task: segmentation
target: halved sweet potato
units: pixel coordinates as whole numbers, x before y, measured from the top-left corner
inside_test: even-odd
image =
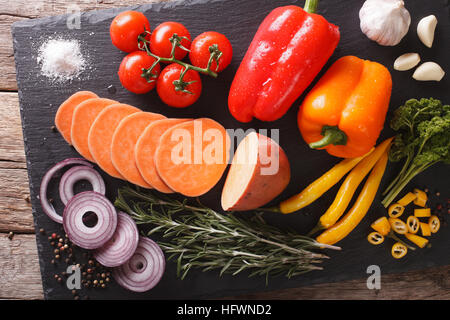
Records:
[[[233,158],[227,178],[222,193],[221,202],[223,210],[230,211],[244,211],[256,209],[266,204],[272,200],[282,192],[288,184],[290,180],[290,166],[286,155],[280,146],[274,140],[251,131],[242,141],[239,145]]]
[[[155,155],[155,163],[158,174],[168,187],[174,191],[189,197],[196,197],[204,194],[213,188],[221,178],[227,166],[229,157],[230,138],[224,127],[212,119],[203,118],[185,122],[174,126],[165,131],[160,140]]]

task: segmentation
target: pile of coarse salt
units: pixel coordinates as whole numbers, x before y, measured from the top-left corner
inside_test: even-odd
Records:
[[[86,68],[86,61],[81,53],[80,44],[77,40],[49,39],[40,46],[37,61],[41,68],[41,73],[52,80],[58,82],[64,82],[72,80],[80,75],[80,73]]]

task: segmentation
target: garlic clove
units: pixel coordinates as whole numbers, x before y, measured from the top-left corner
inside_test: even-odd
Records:
[[[401,0],[366,0],[361,8],[359,12],[360,22],[360,27],[363,33],[370,39],[377,42],[378,44],[386,46],[392,46],[397,45],[408,32],[411,20],[410,14],[404,6],[404,2]]]
[[[417,29],[417,33],[419,37],[423,44],[429,48],[431,48],[434,40],[435,29],[437,24],[437,18],[433,15],[429,15],[429,16],[422,18],[418,24]]]
[[[415,53],[407,53],[400,56],[395,60],[394,65],[394,69],[400,71],[404,71],[409,70],[413,68],[420,62],[420,58],[419,54]]]
[[[420,81],[439,81],[444,77],[445,73],[444,71],[437,63],[433,62],[425,62],[416,69],[413,75],[413,79]]]

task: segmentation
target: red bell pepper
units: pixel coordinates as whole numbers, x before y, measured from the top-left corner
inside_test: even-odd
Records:
[[[231,85],[228,102],[230,112],[240,122],[250,122],[255,117],[264,121],[273,121],[282,117],[293,103],[305,90],[322,68],[335,49],[340,39],[339,28],[329,22],[321,16],[313,13],[317,6],[318,0],[307,0],[304,9],[293,5],[275,8],[263,21],[253,39]]]

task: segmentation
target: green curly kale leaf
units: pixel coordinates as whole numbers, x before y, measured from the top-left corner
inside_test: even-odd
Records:
[[[391,121],[391,127],[398,132],[393,142],[389,156],[391,161],[395,162],[405,159],[404,165],[398,176],[395,178],[383,194],[386,196],[382,203],[386,207],[390,204],[405,186],[418,174],[438,162],[450,163],[450,105],[442,105],[441,101],[432,98],[428,99],[423,98],[419,100],[413,99],[408,100],[404,105],[395,110],[393,119]]]

